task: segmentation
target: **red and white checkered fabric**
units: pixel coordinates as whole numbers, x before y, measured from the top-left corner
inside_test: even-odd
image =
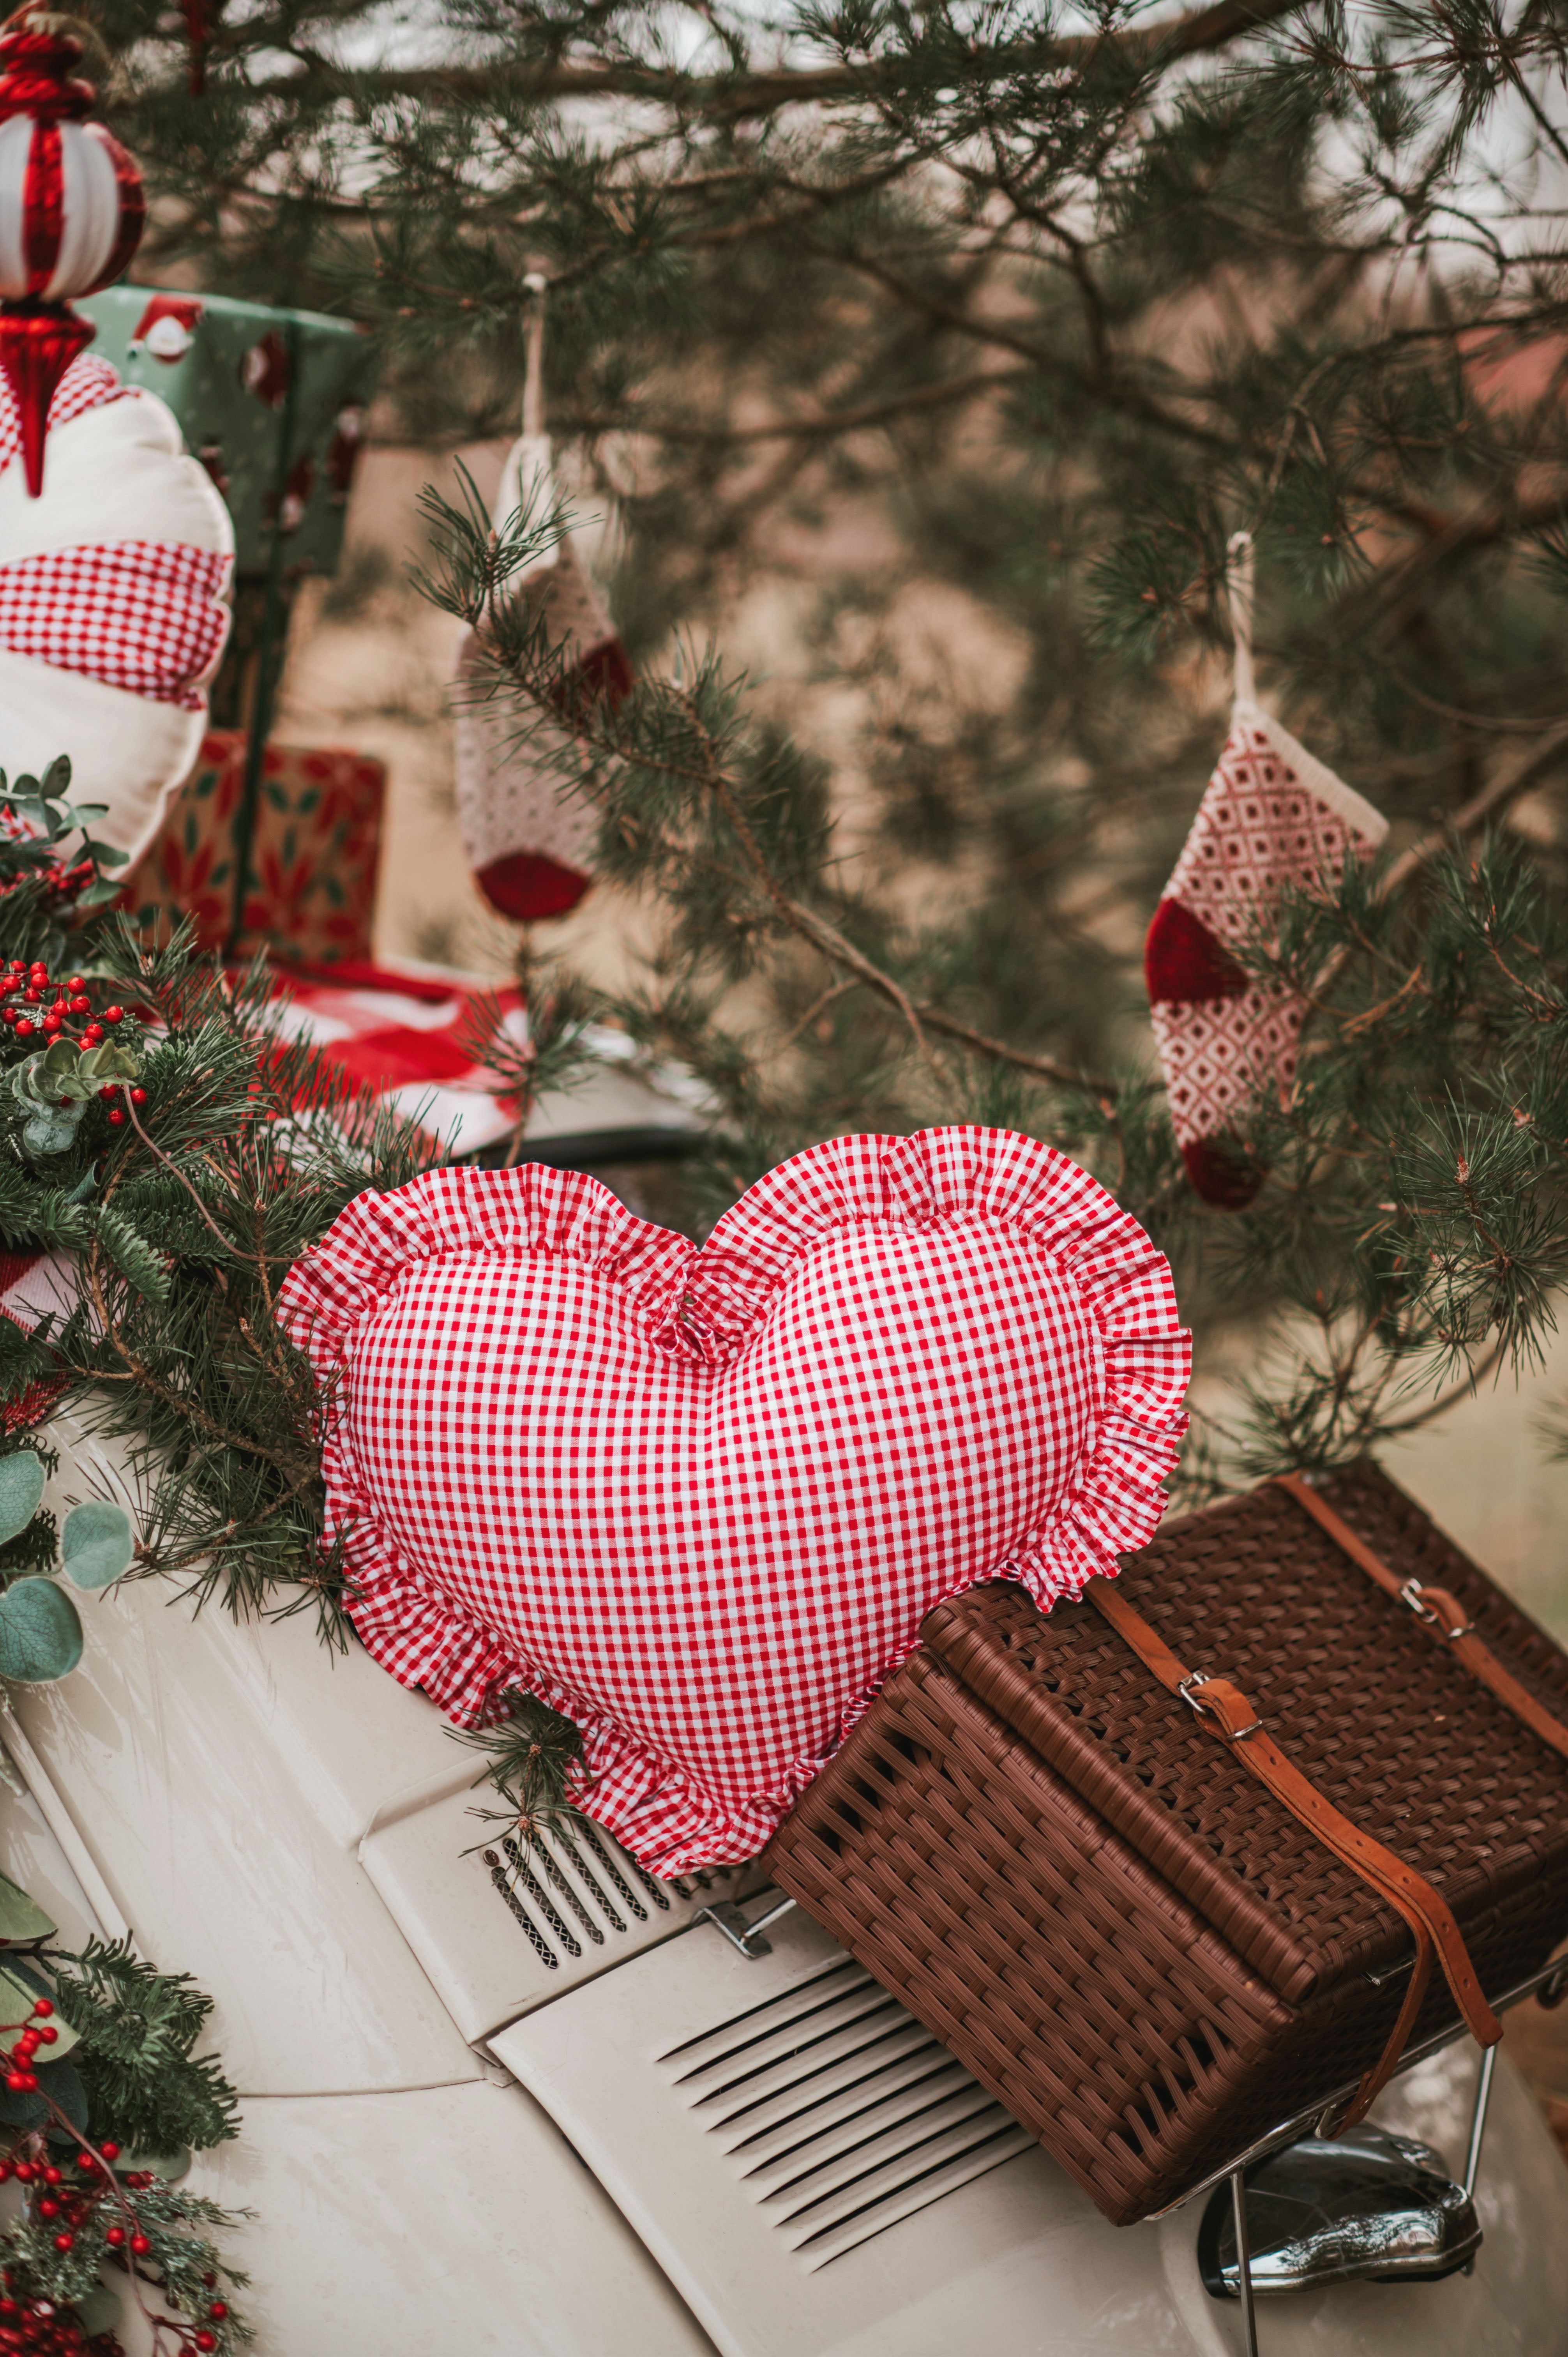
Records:
[[[429,1136],[431,1156],[472,1154],[510,1134],[516,1123],[515,1103],[494,1095],[494,1074],[474,1063],[456,1038],[471,1017],[476,993],[450,985],[358,966],[331,982],[279,976],[274,1014],[284,1037],[306,1039],[356,1087],[369,1087],[404,1117],[418,1122]],[[78,1270],[74,1254],[0,1250],[0,1314],[31,1330],[47,1312],[62,1321],[78,1304]],[[0,1431],[24,1430],[43,1420],[66,1387],[64,1378],[36,1382],[16,1402],[0,1405]],[[484,993],[520,1036],[525,1035],[519,992]],[[0,830],[12,834],[36,833],[0,803]]]
[[[123,384],[111,364],[89,355],[79,356],[66,371],[51,402],[46,421],[49,429],[66,425],[89,410],[123,398],[136,398],[134,390]],[[22,447],[19,414],[7,379],[0,371],[0,474],[16,458]]]
[[[62,1321],[76,1305],[77,1288],[74,1255],[27,1250],[0,1252],[0,1314],[30,1332],[47,1313]],[[44,1420],[69,1384],[66,1377],[44,1377],[29,1384],[15,1400],[0,1404],[0,1430],[11,1435],[29,1429]]]
[[[184,544],[131,541],[48,551],[0,565],[0,643],[14,652],[143,696],[196,711],[205,707],[205,690],[193,683],[205,678],[221,650],[230,619],[221,599],[232,562],[229,556]]]
[[[439,1170],[392,1193],[361,1195],[285,1281],[279,1311],[327,1389],[328,1532],[345,1543],[353,1618],[368,1650],[403,1684],[421,1685],[458,1722],[477,1722],[508,1687],[536,1694],[584,1729],[586,1759],[576,1795],[647,1865],[664,1874],[755,1855],[832,1751],[939,1600],[993,1577],[1016,1577],[1047,1607],[1151,1535],[1178,1445],[1190,1358],[1165,1258],[1105,1191],[1058,1151],[1008,1132],[965,1127],[828,1141],[788,1161],[754,1187],[701,1247],[636,1218],[595,1179],[532,1166],[509,1171]]]
[[[1277,941],[1277,904],[1290,887],[1337,891],[1346,866],[1381,844],[1388,822],[1255,704],[1239,703],[1219,759],[1150,928],[1144,958],[1151,1009],[1175,1132],[1198,1191],[1219,1202],[1245,1200],[1252,1184],[1213,1145],[1230,1140],[1244,1150],[1247,1109],[1268,1089],[1283,1101],[1294,1081],[1305,1004],[1283,985],[1252,978],[1232,952],[1251,942]]]
[[[456,1157],[475,1153],[510,1135],[517,1120],[515,1102],[496,1096],[494,1072],[475,1061],[459,1036],[470,1026],[477,998],[496,1008],[520,1041],[527,1036],[519,990],[469,990],[456,985],[367,966],[344,964],[309,977],[279,974],[274,1016],[283,1036],[309,1042],[355,1086],[371,1089],[403,1117],[418,1123],[432,1141],[432,1159],[441,1147]]]
[[[202,686],[221,649],[230,619],[223,600],[232,558],[187,544],[137,539],[81,544],[38,552],[0,564],[0,645],[14,653],[147,698],[196,712],[206,703]],[[83,355],[67,370],[48,411],[50,430],[112,402],[139,398],[107,363]],[[21,450],[18,412],[8,382],[0,371],[0,474]]]

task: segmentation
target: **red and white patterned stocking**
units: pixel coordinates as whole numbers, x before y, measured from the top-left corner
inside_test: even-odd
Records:
[[[549,726],[534,726],[520,737],[520,718],[504,694],[486,700],[484,651],[479,634],[468,630],[460,647],[455,705],[455,762],[457,816],[467,854],[482,891],[503,915],[520,921],[564,914],[590,887],[587,860],[596,822],[590,807],[564,791]],[[562,708],[573,711],[603,696],[617,704],[633,684],[630,664],[570,533],[509,585],[508,595],[541,619],[551,647],[563,651]],[[525,435],[508,456],[495,512],[498,528],[532,497],[543,513],[554,505],[548,439],[544,436]]]
[[[1192,1183],[1202,1199],[1228,1210],[1244,1206],[1262,1181],[1246,1136],[1248,1110],[1271,1088],[1284,1103],[1294,1082],[1305,1003],[1286,986],[1250,975],[1234,952],[1244,944],[1278,939],[1271,919],[1287,888],[1337,889],[1347,864],[1376,850],[1387,833],[1387,822],[1373,807],[1298,744],[1254,699],[1251,657],[1251,546],[1246,535],[1233,543],[1232,608],[1236,629],[1236,698],[1230,735],[1145,940],[1145,977],[1175,1131]]]

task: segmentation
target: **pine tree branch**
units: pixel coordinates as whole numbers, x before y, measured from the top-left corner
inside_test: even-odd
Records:
[[[916,1010],[925,1027],[967,1046],[985,1057],[1099,1100],[1102,1112],[1109,1115],[1121,1092],[1118,1082],[1077,1072],[1053,1060],[1021,1050],[982,1033],[929,1006],[920,1004]]]
[[[314,54],[297,74],[257,75],[245,88],[256,100],[295,99],[338,90],[373,103],[404,97],[426,102],[510,103],[624,99],[677,110],[683,117],[740,121],[762,118],[788,107],[875,101],[899,89],[902,77],[875,61],[702,75],[627,59],[600,63],[532,63],[499,59],[483,65],[356,70]],[[1032,40],[973,51],[974,70],[988,76],[1082,69],[1111,54],[1141,73],[1219,49],[1301,10],[1311,0],[1217,0],[1217,5],[1112,33]],[[156,83],[119,102],[115,112],[126,116],[166,94]]]
[[[828,439],[1031,382],[1036,372],[1033,369],[978,371],[905,393],[815,417],[784,420],[754,426],[727,428],[696,426],[631,414],[579,413],[556,418],[557,428],[567,433],[592,435],[630,432],[671,444],[699,447],[745,446],[768,441]]]
[[[1379,882],[1378,899],[1386,901],[1401,891],[1423,867],[1456,840],[1471,835],[1535,782],[1568,751],[1568,723],[1553,726],[1538,745],[1516,763],[1502,768],[1486,786],[1392,862]]]
[[[833,262],[870,280],[908,308],[930,321],[983,344],[1014,353],[1041,375],[1057,378],[1082,395],[1218,456],[1240,457],[1243,449],[1237,437],[1180,414],[1134,385],[1118,380],[1113,371],[1087,372],[1072,365],[1058,350],[1046,350],[997,319],[988,319],[931,296],[872,255],[814,245],[801,239],[802,248],[822,261]]]

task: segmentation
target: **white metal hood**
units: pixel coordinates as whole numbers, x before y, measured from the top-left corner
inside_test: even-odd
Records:
[[[1117,2230],[941,2048],[799,1910],[768,1928],[772,1954],[748,1961],[703,1924],[532,2014],[489,2040],[491,2051],[537,2096],[617,2201],[725,2357],[1237,2357],[1240,2315],[1202,2290],[1195,2255],[1201,2201],[1156,2223]],[[1265,2357],[1556,2357],[1568,2349],[1568,2179],[1539,2112],[1511,2076],[1494,2115],[1491,2184],[1480,2192],[1486,2240],[1475,2275],[1417,2286],[1352,2285],[1264,2306],[1260,2330]],[[1462,2153],[1474,2049],[1441,2057],[1380,2107],[1379,2117]]]

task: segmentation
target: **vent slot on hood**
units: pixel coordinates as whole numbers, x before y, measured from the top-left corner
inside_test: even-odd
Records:
[[[856,1964],[844,1961],[661,2055],[660,2064],[699,2126],[718,2141],[746,2193],[805,2267],[814,2272],[894,2223],[1032,2147],[1033,2140],[918,2022]]]
[[[580,1816],[536,1835],[527,1844],[510,1835],[482,1853],[494,1889],[547,1970],[557,1971],[563,1959],[578,1960],[588,1951],[606,1949],[607,1940],[638,1932],[671,1911],[671,1893],[686,1903],[711,1886],[733,1884],[734,1868],[716,1877],[705,1873],[659,1881],[600,1829]]]

